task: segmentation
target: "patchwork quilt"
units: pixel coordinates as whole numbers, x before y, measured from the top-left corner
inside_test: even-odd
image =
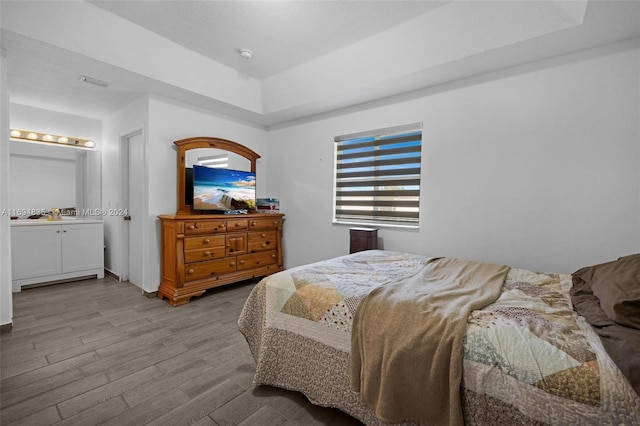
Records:
[[[573,311],[568,293],[571,286],[571,275],[546,274],[511,268],[504,283],[500,298],[483,309],[473,311],[469,318],[463,348],[463,378],[461,391],[465,424],[531,424],[640,425],[640,399],[602,347],[598,337],[586,322]],[[382,424],[362,402],[358,394],[350,389],[349,360],[351,329],[357,306],[375,286],[408,278],[421,271],[429,258],[412,254],[372,250],[286,270],[265,278],[253,290],[240,316],[239,327],[246,338],[256,362],[255,385],[266,384],[302,392],[315,404],[338,408],[368,424]],[[438,389],[425,389],[425,392],[438,392]]]

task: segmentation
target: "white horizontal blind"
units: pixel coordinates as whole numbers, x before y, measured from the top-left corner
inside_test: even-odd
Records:
[[[336,169],[335,182],[334,222],[343,223],[353,223],[388,224],[418,226],[419,217],[422,122],[413,124],[335,137],[335,165]]]

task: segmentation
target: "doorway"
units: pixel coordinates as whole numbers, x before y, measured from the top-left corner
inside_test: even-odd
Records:
[[[145,251],[144,234],[145,176],[145,161],[144,132],[141,126],[122,134],[120,147],[121,157],[121,200],[119,212],[123,212],[119,218],[121,225],[121,245],[120,256],[121,262],[120,280],[129,282],[144,289],[144,255]]]

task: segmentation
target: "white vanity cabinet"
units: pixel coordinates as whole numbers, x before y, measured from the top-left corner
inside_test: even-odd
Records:
[[[39,283],[66,280],[88,276],[104,277],[104,256],[103,225],[101,221],[76,219],[61,221],[16,221],[11,223],[12,282],[14,292],[20,291],[22,286]]]

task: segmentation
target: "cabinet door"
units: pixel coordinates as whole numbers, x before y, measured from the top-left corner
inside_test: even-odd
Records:
[[[60,226],[37,226],[19,226],[11,228],[12,279],[15,280],[38,277],[57,274],[61,273],[61,252],[60,248],[61,230]]]
[[[81,271],[92,269],[101,269],[104,265],[104,255],[103,224],[75,224],[73,225],[62,225],[62,273]]]
[[[240,234],[230,234],[226,235],[226,256],[233,256],[247,253],[247,234],[242,233]]]

